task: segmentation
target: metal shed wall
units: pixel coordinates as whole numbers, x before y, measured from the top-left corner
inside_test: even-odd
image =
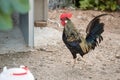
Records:
[[[26,14],[20,14],[20,18],[19,16],[20,20],[20,27],[24,37],[25,41],[26,42],[28,46],[33,47],[34,47],[34,20],[43,20],[47,21],[48,7],[48,0],[29,0],[30,5],[30,9],[28,13]]]
[[[23,34],[25,40],[28,46],[33,47],[34,45],[34,0],[29,0],[30,5],[30,9],[28,13],[26,14],[20,14],[20,18],[19,16],[20,20],[20,27]]]

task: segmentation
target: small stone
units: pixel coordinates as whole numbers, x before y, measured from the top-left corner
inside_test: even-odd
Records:
[[[118,53],[117,55],[116,53],[115,58],[120,59],[120,55]]]
[[[78,19],[82,19],[84,17],[81,16],[77,16]]]
[[[120,73],[120,70],[116,70],[116,73]]]
[[[90,77],[89,75],[89,79],[92,79],[91,75]]]
[[[101,64],[104,66],[106,66],[106,64]]]

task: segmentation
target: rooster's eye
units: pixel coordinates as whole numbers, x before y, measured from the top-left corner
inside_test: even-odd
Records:
[[[65,20],[61,18],[60,20],[62,21]]]
[[[65,18],[62,18],[59,20],[64,21],[65,21]]]

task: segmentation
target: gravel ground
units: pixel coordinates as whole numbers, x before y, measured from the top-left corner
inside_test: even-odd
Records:
[[[78,62],[74,68],[72,68],[72,56],[69,51],[65,46],[62,41],[57,43],[57,45],[50,45],[35,49],[36,50],[23,53],[25,52],[19,52],[19,54],[14,53],[12,54],[0,54],[0,67],[8,66],[8,68],[15,67],[19,67],[19,65],[24,65],[28,66],[33,74],[37,80],[120,80],[120,52],[119,54],[120,48],[120,16],[119,12],[114,12],[116,13],[109,13],[115,15],[113,16],[115,17],[107,16],[101,19],[105,22],[105,32],[103,33],[103,37],[104,39],[100,45],[93,51],[90,52],[83,57],[87,60],[87,61],[86,65],[83,61],[78,61]],[[80,30],[83,35],[85,35],[85,29],[89,21],[96,15],[104,13],[108,13],[109,12],[90,11],[79,11],[81,10],[74,11],[76,10],[70,12],[74,13],[73,14],[72,20],[75,24],[76,27]],[[63,10],[60,10],[56,11],[50,11],[49,14],[49,18],[58,22],[59,22],[59,14],[64,11]],[[62,32],[62,28],[57,27],[55,26],[58,26],[53,23],[49,22],[48,26],[52,26],[52,28],[53,28],[61,32]],[[94,64],[92,65],[88,64],[90,63]]]

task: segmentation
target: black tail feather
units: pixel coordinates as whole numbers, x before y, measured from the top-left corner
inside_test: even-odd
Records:
[[[86,30],[87,36],[86,37],[86,41],[91,45],[89,46],[93,49],[95,49],[96,46],[100,44],[99,43],[103,40],[103,37],[101,35],[104,31],[104,23],[101,23],[99,18],[102,16],[109,15],[107,14],[101,14],[103,15],[99,15],[94,18],[88,25]]]
[[[86,29],[86,33],[89,34],[92,29],[93,29],[95,25],[99,23],[100,19],[99,18],[106,15],[111,15],[109,14],[102,14],[95,17],[95,18],[91,20]]]

